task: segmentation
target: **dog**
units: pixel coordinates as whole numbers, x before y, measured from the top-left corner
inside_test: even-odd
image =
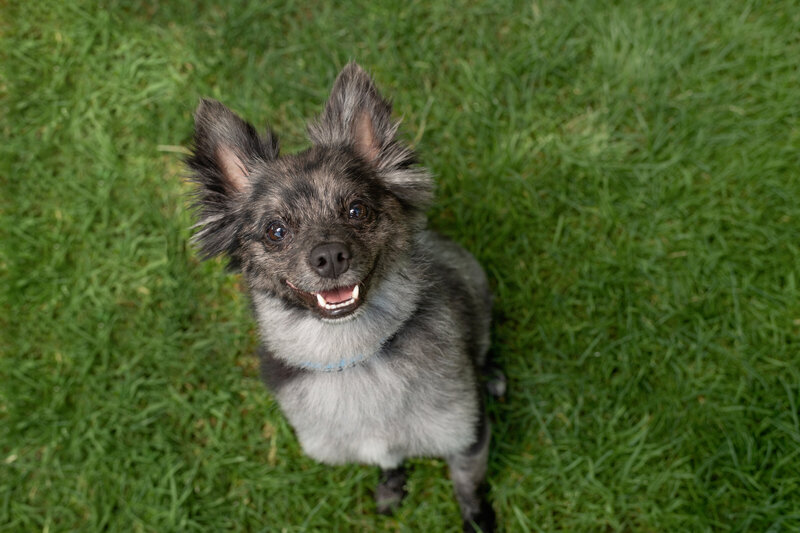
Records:
[[[377,511],[388,514],[395,510],[405,494],[405,458],[438,456],[447,460],[465,531],[493,531],[496,517],[487,499],[485,482],[490,436],[481,383],[489,348],[492,298],[486,276],[476,260],[459,245],[427,229],[426,209],[432,204],[434,187],[430,173],[419,165],[412,149],[397,138],[399,122],[392,119],[392,109],[364,70],[352,61],[339,73],[321,116],[307,126],[312,146],[298,154],[280,156],[277,138],[269,129],[262,134],[219,102],[203,98],[195,113],[194,149],[186,161],[195,189],[198,220],[194,237],[205,257],[224,256],[246,281],[261,339],[259,354],[262,378],[289,420],[306,455],[326,464],[360,463],[380,466],[382,470],[375,496]]]

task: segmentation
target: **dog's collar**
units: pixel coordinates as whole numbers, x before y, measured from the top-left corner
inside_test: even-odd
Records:
[[[358,354],[352,357],[342,359],[336,363],[330,363],[326,364],[308,361],[297,363],[296,366],[305,370],[324,372],[338,372],[358,365],[383,351],[386,346],[391,343],[396,334],[394,334],[389,337],[385,338],[381,341],[377,350],[370,354]]]

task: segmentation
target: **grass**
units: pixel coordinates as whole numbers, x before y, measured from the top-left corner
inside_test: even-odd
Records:
[[[193,109],[201,95],[219,98],[258,125],[269,119],[289,151],[305,146],[303,121],[318,113],[338,69],[352,57],[369,69],[404,119],[404,129],[439,182],[430,224],[467,246],[488,269],[497,298],[493,350],[510,378],[509,395],[491,406],[496,438],[490,461],[491,493],[503,531],[797,531],[800,527],[800,154],[799,13],[797,2],[688,2],[597,3],[577,2],[364,3],[339,5],[179,2],[35,2],[4,3],[0,37],[0,304],[0,531],[456,531],[457,509],[441,460],[415,460],[408,500],[393,519],[375,516],[371,493],[378,474],[366,466],[322,467],[302,455],[292,432],[257,377],[254,326],[237,280],[218,262],[201,263],[187,241],[189,224],[179,152],[190,142]]]

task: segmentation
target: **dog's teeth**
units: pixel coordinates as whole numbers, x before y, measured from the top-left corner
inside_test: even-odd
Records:
[[[319,307],[331,311],[347,307],[355,304],[359,298],[360,290],[359,286],[355,285],[351,293],[351,297],[344,301],[334,303],[330,303],[323,297],[321,293],[314,293]]]

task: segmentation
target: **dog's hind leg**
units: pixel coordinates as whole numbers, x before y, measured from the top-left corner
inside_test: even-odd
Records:
[[[462,515],[464,531],[470,533],[480,531],[487,533],[493,532],[495,528],[495,514],[487,499],[487,487],[485,482],[490,438],[490,425],[484,413],[480,423],[478,440],[465,451],[448,458],[451,478]]]
[[[400,505],[406,494],[406,490],[405,486],[407,477],[405,467],[402,465],[395,469],[381,469],[380,480],[375,492],[375,496],[377,512],[381,514],[388,515],[392,514]]]

